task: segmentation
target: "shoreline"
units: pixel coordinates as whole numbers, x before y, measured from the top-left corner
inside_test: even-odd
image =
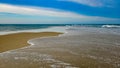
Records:
[[[5,31],[1,32],[0,31],[0,35],[7,35],[11,34],[24,33],[34,33],[47,32],[54,32],[61,33],[65,33],[66,32],[65,28],[66,30],[66,27],[61,27],[63,26],[59,27],[52,27],[41,29],[36,29],[24,30],[11,31],[6,32],[8,31],[3,32]]]
[[[120,67],[119,64],[119,59],[120,53],[119,55],[120,49],[120,44],[119,39],[120,41],[120,35],[118,35],[107,33],[97,33],[99,32],[94,33],[83,31],[82,31],[77,34],[75,33],[77,32],[73,32],[73,36],[69,31],[65,36],[65,33],[49,32],[41,32],[39,33],[29,32],[13,34],[2,36],[7,40],[3,43],[5,44],[10,43],[9,40],[14,42],[12,43],[16,45],[17,47],[18,43],[18,39],[20,41],[19,43],[25,46],[18,47],[14,50],[15,49],[12,49],[8,51],[2,52],[0,56],[0,67],[4,68],[8,68],[8,66],[11,68],[16,68],[14,67],[23,68],[37,68],[39,67],[52,68],[61,66],[61,68],[67,67],[70,68],[77,68],[81,67],[86,68],[90,67],[91,68],[113,68]],[[1,36],[0,37],[0,43],[2,39],[3,40]],[[14,43],[15,40],[17,44]],[[82,32],[83,34],[80,33]],[[8,47],[7,45],[6,47]],[[6,42],[8,43],[5,43]],[[31,43],[28,43],[29,42]],[[18,48],[20,49],[17,49]]]
[[[0,53],[7,51],[16,49],[31,45],[32,44],[30,44],[27,42],[31,39],[43,37],[57,36],[61,34],[62,34],[64,33],[56,32],[36,32],[38,33],[34,32],[22,32],[20,33],[16,33],[4,35],[0,35]]]

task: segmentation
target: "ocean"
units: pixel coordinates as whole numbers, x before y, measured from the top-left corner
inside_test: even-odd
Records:
[[[59,32],[65,32],[66,30],[68,31],[72,30],[71,31],[79,30],[77,31],[84,31],[88,32],[86,31],[91,32],[97,31],[101,33],[101,32],[106,33],[120,34],[120,24],[113,24],[107,25],[109,24],[0,24],[0,35],[9,34],[13,33],[26,32],[46,32],[44,31],[50,32],[51,31],[56,32],[54,31]],[[57,27],[63,27],[61,28],[55,28]]]
[[[0,24],[0,31],[12,31],[25,30],[37,29],[50,28],[48,27],[59,26],[65,26],[61,24],[62,25],[52,24]]]

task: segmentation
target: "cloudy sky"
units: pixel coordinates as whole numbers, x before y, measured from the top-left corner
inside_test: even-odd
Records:
[[[115,24],[120,24],[120,0],[0,0],[0,24],[68,24],[72,23],[81,24]]]

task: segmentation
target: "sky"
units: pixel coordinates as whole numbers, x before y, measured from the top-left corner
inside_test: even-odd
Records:
[[[0,0],[0,24],[120,24],[120,0]]]

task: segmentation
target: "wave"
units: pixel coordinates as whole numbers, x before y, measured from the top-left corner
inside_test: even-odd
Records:
[[[120,25],[104,25],[101,27],[106,28],[120,28]]]

